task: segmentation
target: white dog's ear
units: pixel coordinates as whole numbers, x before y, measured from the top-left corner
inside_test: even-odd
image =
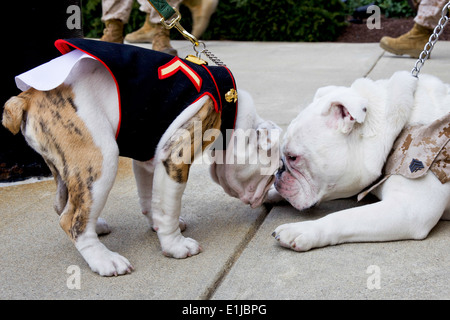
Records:
[[[353,128],[355,123],[363,123],[366,116],[368,104],[368,100],[355,93],[350,88],[341,88],[326,98],[325,107],[322,113],[323,115],[327,115],[331,114],[331,119],[333,126],[341,131],[345,134],[348,134]]]
[[[322,87],[318,89],[317,90],[313,99],[313,101],[317,101],[315,100],[319,99],[329,93],[334,91],[339,88],[344,88],[339,86],[333,86],[331,85],[329,86]]]

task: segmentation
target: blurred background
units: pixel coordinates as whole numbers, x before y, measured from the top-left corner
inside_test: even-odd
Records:
[[[379,6],[384,17],[389,18],[406,18],[414,16],[414,12],[407,0],[402,1],[386,0],[373,1],[369,0],[304,0],[300,1],[292,0],[277,1],[275,6],[273,0],[228,0],[219,2],[216,11],[211,18],[209,26],[201,38],[205,40],[229,40],[252,41],[306,41],[310,42],[333,41],[337,40],[341,34],[345,32],[348,22],[353,20],[352,16],[356,9],[372,4]],[[95,38],[100,38],[103,32],[101,0],[82,0],[84,24],[83,30],[86,37]],[[136,1],[125,29],[126,34],[138,29],[144,23],[145,15],[139,9],[139,5]],[[181,5],[180,9],[183,19],[183,26],[189,31],[192,26],[192,19],[187,6]],[[174,32],[170,35],[174,39],[182,39],[180,35]]]

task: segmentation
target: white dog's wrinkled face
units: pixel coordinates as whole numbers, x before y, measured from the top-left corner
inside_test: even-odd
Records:
[[[263,121],[254,129],[249,129],[245,130],[237,129],[234,132],[226,152],[222,157],[216,157],[216,161],[211,165],[210,170],[212,178],[216,183],[220,184],[226,193],[231,196],[239,199],[253,208],[260,206],[266,198],[267,194],[275,179],[275,173],[280,166],[280,143],[281,129],[271,121]]]
[[[284,139],[283,148],[285,171],[279,170],[276,186],[281,195],[285,198],[295,207],[301,210],[313,206],[331,193],[335,194],[347,189],[342,187],[353,183],[357,175],[352,173],[359,171],[357,167],[361,162],[357,153],[358,147],[353,144],[359,142],[350,135],[353,128],[363,122],[367,111],[368,100],[360,96],[350,88],[342,88],[328,87],[321,90],[317,93],[313,103],[309,106],[294,119],[288,128]]]
[[[356,194],[371,183],[379,176],[394,139],[401,129],[406,119],[402,118],[402,108],[413,105],[413,77],[406,73],[397,73],[388,81],[374,81],[367,79],[359,79],[350,87],[325,87],[318,90],[312,103],[301,112],[290,124],[285,135],[282,148],[284,167],[278,171],[275,186],[278,192],[296,208],[302,210],[313,206],[322,201],[352,196]],[[398,110],[394,117],[388,110]]]

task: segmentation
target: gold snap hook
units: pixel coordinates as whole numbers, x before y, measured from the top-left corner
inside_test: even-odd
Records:
[[[197,38],[188,32],[182,27],[180,23],[181,17],[179,10],[174,7],[172,7],[175,12],[174,16],[170,19],[172,20],[167,21],[163,18],[160,19],[160,21],[166,29],[171,29],[174,27],[188,40],[196,46],[198,46],[199,42]]]

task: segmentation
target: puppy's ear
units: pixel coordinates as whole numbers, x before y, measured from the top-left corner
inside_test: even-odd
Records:
[[[281,128],[271,121],[264,121],[258,125],[256,129],[257,135],[257,139],[258,149],[262,150],[269,151],[273,149],[278,149],[280,145],[280,138],[282,130]]]
[[[257,144],[258,163],[260,167],[260,174],[268,176],[269,175],[273,175],[276,170],[280,167],[281,157],[280,150],[282,129],[274,123],[270,121],[265,121],[259,125],[256,130],[257,134]]]

